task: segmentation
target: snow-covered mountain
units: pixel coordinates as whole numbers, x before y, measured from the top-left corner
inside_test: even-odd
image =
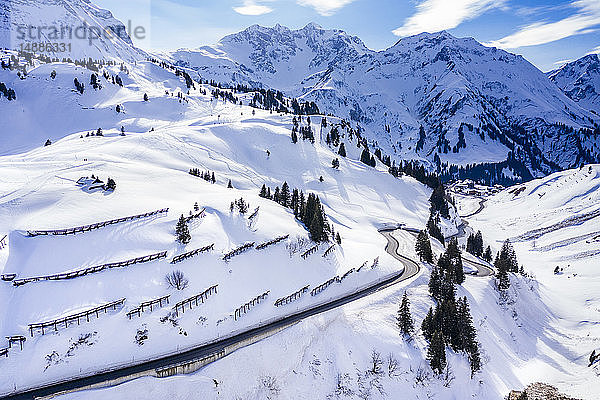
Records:
[[[462,165],[487,162],[522,161],[530,172],[537,174],[597,160],[600,156],[597,139],[579,131],[583,128],[592,129],[600,118],[572,101],[539,70],[522,57],[494,48],[488,48],[469,38],[456,38],[445,32],[418,35],[402,39],[388,49],[381,51],[370,50],[357,38],[338,30],[325,30],[313,23],[294,31],[279,25],[272,28],[253,26],[239,33],[227,36],[216,45],[193,50],[180,50],[170,54],[171,60],[181,66],[194,69],[204,78],[226,83],[240,83],[283,90],[286,94],[315,101],[323,112],[343,116],[370,127],[374,134],[370,139],[389,152],[404,158],[414,158]],[[526,171],[513,171],[522,176]]]
[[[88,0],[0,0],[0,47],[46,55],[52,58],[80,60],[90,58],[95,59],[132,61],[142,58],[144,53],[134,47],[123,23],[115,18],[110,11],[100,8]],[[30,47],[40,43],[52,43],[52,46],[44,46],[43,50]]]
[[[591,110],[597,114],[600,114],[600,56],[597,54],[590,54],[575,61],[566,64],[560,68],[548,73],[549,78],[565,92],[565,94],[583,107]]]

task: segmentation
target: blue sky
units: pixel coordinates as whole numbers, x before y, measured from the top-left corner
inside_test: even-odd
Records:
[[[107,0],[92,0],[100,6],[109,9],[126,24],[131,20],[132,26],[143,25],[149,33],[147,39],[136,42],[141,48],[163,50],[200,46],[215,43],[224,35],[239,31],[253,24],[271,26],[277,23],[293,28],[299,28],[314,21],[325,28],[341,29],[359,37],[372,49],[384,49],[394,44],[399,38],[422,32],[448,31],[457,37],[470,36],[487,45],[493,45],[524,56],[544,71],[554,69],[565,61],[579,58],[590,52],[600,52],[600,0],[364,0]]]

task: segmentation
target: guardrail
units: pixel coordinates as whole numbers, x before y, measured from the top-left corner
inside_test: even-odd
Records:
[[[237,322],[237,319],[241,317],[242,313],[246,313],[247,312],[253,307],[259,304],[263,300],[270,294],[270,291],[267,291],[262,294],[256,297],[247,303],[241,306],[237,309],[234,312],[234,318]]]
[[[77,227],[57,230],[43,230],[27,231],[28,236],[33,237],[38,236],[61,235],[68,235],[86,232],[111,225],[152,216],[169,212],[169,208],[166,208],[142,214],[121,218],[101,222]]]
[[[308,292],[310,285],[308,285],[289,296],[278,299],[274,304],[276,308],[277,307],[288,304],[300,298],[306,293]]]
[[[90,370],[68,378],[56,379],[48,380],[35,386],[29,386],[21,388],[18,392],[0,392],[0,396],[6,396],[15,395],[40,388],[68,382],[77,379],[85,378],[94,375],[108,373],[163,358],[193,350],[202,347],[210,346],[252,330],[271,325],[286,319],[305,312],[339,300],[347,297],[350,293],[345,293],[313,304],[301,309],[297,309],[291,313],[270,318],[259,323],[231,331],[226,334],[199,344],[189,346],[166,352],[156,354],[151,357],[142,358],[132,362],[113,363],[102,369]],[[396,272],[382,277],[374,281],[354,289],[350,294],[360,292],[394,279],[400,276],[402,272]]]
[[[61,318],[40,323],[28,324],[31,337],[34,337],[34,329],[41,330],[41,334],[44,335],[46,328],[53,328],[56,332],[63,323],[66,329],[69,323],[77,321],[78,326],[81,318],[86,318],[86,322],[89,322],[89,316],[95,314],[98,319],[100,312],[106,313],[108,309],[113,308],[114,311],[118,306],[122,306],[126,299],[122,297],[122,299],[109,303],[84,311]]]
[[[206,246],[202,248],[193,250],[189,252],[181,254],[176,256],[172,259],[171,264],[175,264],[184,260],[192,257],[198,254],[214,249],[214,242],[212,245]]]
[[[110,263],[74,271],[51,275],[26,278],[20,279],[16,279],[12,281],[13,285],[18,287],[28,283],[41,281],[62,280],[74,279],[75,278],[80,277],[94,273],[100,272],[106,269],[126,267],[131,265],[148,262],[167,257],[167,251],[162,252],[140,257],[120,262]]]
[[[186,217],[184,217],[185,222],[188,223],[194,219],[200,218],[204,218],[205,216],[205,209],[204,207],[201,211],[196,214],[191,215]]]
[[[301,255],[302,258],[305,259],[310,255],[314,253],[318,250],[318,245],[315,245],[302,254]]]
[[[333,244],[324,252],[325,253],[321,256],[325,258],[326,257],[332,252],[335,247],[335,244]]]
[[[151,313],[153,311],[153,307],[157,304],[159,304],[159,308],[163,307],[162,303],[165,302],[168,306],[169,302],[170,294],[156,299],[145,302],[143,302],[137,307],[127,312],[127,316],[130,320],[136,313],[139,318],[144,311],[144,308],[149,308]]]
[[[269,241],[258,245],[256,247],[257,250],[262,250],[270,246],[278,243],[289,238],[289,233],[288,235],[282,236]]]
[[[215,295],[217,292],[218,285],[214,285],[201,293],[177,303],[173,308],[173,309],[177,318],[179,315],[179,307],[184,314],[186,305],[189,305],[190,311],[192,308],[192,303],[195,303],[196,306],[198,306],[198,300],[200,300],[202,304],[214,291]]]
[[[255,243],[256,242],[250,242],[252,243],[247,243],[231,251],[223,256],[223,260],[225,261],[229,261],[232,257],[236,256],[248,250],[253,247],[254,247]]]

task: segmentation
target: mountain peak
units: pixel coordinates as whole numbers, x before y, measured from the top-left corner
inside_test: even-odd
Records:
[[[322,26],[314,22],[311,22],[301,29],[302,30],[308,31],[310,30],[314,31],[315,30],[323,30]]]

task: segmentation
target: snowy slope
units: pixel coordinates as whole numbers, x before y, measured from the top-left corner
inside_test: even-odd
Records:
[[[88,0],[0,0],[0,47],[15,50],[21,49],[21,45],[44,42],[66,44],[65,48],[52,48],[42,51],[44,55],[61,60],[67,58],[74,60],[93,59],[132,61],[143,58],[144,54],[141,50],[135,49],[123,23],[113,17],[112,12],[100,8]],[[40,53],[40,51],[23,47],[27,52]],[[109,35],[104,32],[113,33]]]
[[[382,169],[376,170],[351,159],[342,159],[339,172],[330,167],[335,154],[325,146],[308,142],[290,143],[291,117],[217,101],[195,89],[182,104],[161,92],[166,87],[175,87],[181,82],[172,72],[155,73],[150,81],[142,72],[154,68],[150,63],[138,63],[139,75],[132,72],[128,78],[136,80],[103,100],[104,104],[122,103],[134,122],[155,127],[155,131],[127,129],[124,138],[111,116],[100,109],[90,110],[89,128],[31,152],[1,158],[2,181],[0,197],[2,232],[9,234],[8,247],[2,252],[1,273],[15,273],[21,278],[58,273],[133,258],[166,250],[170,257],[215,242],[215,251],[172,266],[165,260],[97,273],[69,281],[37,282],[14,288],[9,282],[0,287],[2,310],[0,330],[3,335],[26,334],[27,324],[60,317],[125,297],[125,309],[95,321],[52,334],[28,339],[25,352],[10,352],[0,384],[3,390],[97,370],[97,368],[137,360],[200,343],[294,309],[294,305],[284,309],[273,308],[273,302],[308,284],[313,287],[379,256],[380,264],[375,270],[359,273],[316,298],[306,297],[297,306],[306,306],[364,285],[402,267],[383,251],[386,241],[376,230],[383,223],[403,221],[414,226],[423,225],[427,215],[429,190],[410,178],[396,179]],[[292,186],[319,194],[328,216],[343,239],[343,246],[324,259],[325,246],[305,262],[296,251],[291,258],[285,245],[308,235],[289,211],[257,195],[263,182],[274,188],[285,180]],[[180,319],[177,328],[159,321],[166,313],[165,309],[129,322],[124,313],[144,301],[171,293],[171,304],[200,292],[216,283],[220,292],[202,308]],[[24,236],[25,230],[66,228],[150,211],[164,207],[172,209],[167,216],[116,225],[77,236],[32,238]],[[191,225],[193,241],[184,248],[175,244],[174,229],[178,216],[190,212],[195,201],[208,210],[205,219]],[[249,241],[262,242],[290,233],[289,241],[262,252],[253,250],[225,264],[221,255]],[[93,174],[116,179],[117,189],[114,193],[90,192],[75,185],[79,177]],[[232,320],[233,309],[267,290],[271,291],[268,301],[238,323]],[[229,211],[230,202],[242,196],[254,207],[260,206],[258,220],[252,224],[245,218]],[[168,291],[163,275],[176,268],[183,270],[190,280],[190,286],[182,293]],[[213,185],[186,173],[192,167],[214,171],[218,182]],[[94,344],[67,354],[70,342],[92,332]],[[136,330],[145,325],[150,337],[143,347],[135,343]],[[53,64],[58,76],[73,73],[71,65]],[[104,126],[104,136],[84,137],[97,126]],[[147,103],[138,94],[138,89],[151,95]],[[44,356],[58,352],[48,367]],[[225,188],[230,179],[236,189]]]
[[[591,54],[574,61],[566,64],[559,69],[549,72],[548,75],[551,80],[572,99],[584,107],[596,112],[596,114],[600,113],[600,56],[597,54]]]
[[[448,352],[452,372],[446,377],[432,377],[425,363],[426,344],[420,335],[408,343],[399,336],[395,326],[395,317],[402,294],[406,289],[410,296],[413,315],[418,327],[432,303],[427,292],[428,271],[405,287],[390,288],[379,294],[303,322],[255,345],[235,352],[227,357],[191,375],[161,379],[145,378],[111,388],[66,395],[65,399],[107,399],[136,396],[158,398],[169,396],[188,399],[191,393],[209,399],[319,398],[426,399],[503,399],[511,389],[520,389],[535,381],[544,381],[577,398],[594,400],[600,387],[597,368],[587,368],[587,359],[592,349],[598,349],[599,332],[597,321],[600,310],[597,293],[598,276],[592,256],[575,261],[561,258],[599,247],[589,239],[572,242],[572,251],[550,250],[540,252],[529,243],[515,242],[519,260],[534,278],[513,276],[508,300],[501,301],[491,278],[479,279],[469,277],[457,294],[468,297],[483,351],[484,369],[471,381],[465,357]],[[553,224],[574,215],[586,214],[597,209],[600,170],[598,166],[552,175],[546,179],[533,181],[517,196],[509,189],[489,199],[484,211],[468,220],[472,226],[483,231],[485,240],[497,251],[504,239]],[[597,230],[597,223],[591,220],[580,226],[573,226],[549,235],[544,245]],[[407,232],[396,232],[402,253],[414,257],[414,237]],[[378,352],[384,360],[381,376],[370,374],[372,351]],[[390,373],[388,356],[398,361],[398,368]],[[556,263],[566,268],[560,276],[552,274]],[[540,190],[547,191],[547,196],[539,197]],[[532,209],[537,211],[531,217],[526,211]]]
[[[495,48],[487,48],[470,38],[456,38],[445,32],[418,35],[402,39],[389,49],[377,52],[367,49],[361,41],[341,31],[324,30],[313,23],[297,31],[279,26],[271,28],[253,26],[242,32],[226,37],[216,45],[193,50],[181,50],[171,53],[170,59],[180,65],[194,69],[204,78],[222,82],[264,86],[284,90],[286,94],[316,101],[322,111],[349,118],[369,126],[374,133],[370,138],[389,152],[407,158],[437,159],[460,165],[472,163],[504,161],[510,150],[534,172],[547,172],[559,166],[563,168],[577,164],[590,153],[595,160],[598,154],[597,139],[561,131],[559,123],[578,129],[584,127],[592,128],[598,118],[569,99],[548,80],[543,73],[521,57]],[[426,138],[417,151],[420,125],[425,128]],[[552,144],[546,143],[543,137],[553,136]],[[464,146],[459,138],[459,131],[464,133]],[[573,145],[573,141],[580,141],[582,149]]]

